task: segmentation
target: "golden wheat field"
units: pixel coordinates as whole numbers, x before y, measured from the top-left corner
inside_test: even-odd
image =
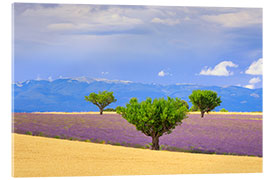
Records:
[[[262,158],[255,157],[220,155],[214,155],[174,152],[162,151],[153,151],[151,150],[123,147],[102,144],[65,140],[16,134],[12,134],[13,138],[13,177],[41,177],[64,176],[95,176],[128,175],[150,175],[173,174],[201,174],[224,173],[258,173],[262,172]]]

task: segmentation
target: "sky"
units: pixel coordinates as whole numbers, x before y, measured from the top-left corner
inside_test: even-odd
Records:
[[[262,51],[262,8],[256,8],[186,7],[174,6],[127,6],[105,5],[75,5],[14,3],[13,8],[13,78],[14,82],[36,79],[54,80],[60,77],[86,77],[147,83],[170,84],[193,84],[223,86],[239,86],[253,89],[262,87],[262,66],[263,62]]]

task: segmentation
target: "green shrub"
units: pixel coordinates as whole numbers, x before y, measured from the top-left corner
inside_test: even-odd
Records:
[[[121,146],[121,144],[119,143],[112,143],[112,145]]]
[[[150,149],[151,146],[148,144],[146,144],[145,147],[146,149]]]
[[[224,108],[223,108],[219,110],[221,111],[219,112],[227,112],[229,111]]]
[[[108,109],[104,109],[103,111],[110,112],[116,112],[116,109],[112,108],[106,108]]]
[[[41,132],[37,135],[42,136],[44,136],[44,134],[45,133]]]
[[[164,145],[160,145],[160,150],[165,150],[165,146]]]
[[[99,142],[102,144],[106,144],[106,142],[107,141],[103,140]]]
[[[31,131],[27,131],[26,134],[29,135],[33,135]]]

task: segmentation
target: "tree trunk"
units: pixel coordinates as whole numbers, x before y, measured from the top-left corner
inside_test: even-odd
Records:
[[[201,112],[201,118],[205,117],[204,116],[204,113],[206,112],[202,111]]]
[[[104,114],[103,113],[103,109],[100,109],[100,115]]]
[[[160,149],[159,144],[159,137],[152,137],[152,150],[159,150]]]

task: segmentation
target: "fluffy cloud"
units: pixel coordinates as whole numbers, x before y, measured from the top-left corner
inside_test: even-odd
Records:
[[[253,62],[245,72],[246,74],[255,75],[262,75],[262,71],[263,59],[261,58],[258,60]]]
[[[251,84],[255,84],[261,81],[262,80],[258,77],[250,79],[249,83]]]
[[[226,68],[229,67],[237,67],[239,66],[235,64],[231,61],[224,61],[222,62],[217,65],[212,69],[210,66],[209,68],[205,67],[202,71],[201,69],[200,75],[204,75],[219,76],[226,76],[233,75],[233,72],[230,71]]]
[[[250,89],[254,89],[254,84],[250,84],[243,87]]]
[[[257,98],[261,97],[257,94],[255,93],[251,93],[253,94],[250,94],[250,96]]]
[[[162,77],[166,75],[164,71],[163,70],[159,72],[158,75],[158,76]]]
[[[101,72],[102,75],[106,75],[110,73],[108,72]]]
[[[258,13],[259,9],[247,9],[245,10],[244,10],[236,12],[224,13],[216,15],[204,15],[203,14],[202,19],[210,22],[219,24],[222,26],[231,28],[238,27],[243,27],[252,25],[257,24],[261,24],[262,22],[262,13]]]
[[[82,32],[93,31],[93,32],[106,30],[107,31],[121,31],[133,29],[139,25],[143,24],[143,23],[140,19],[132,18],[117,14],[112,14],[114,15],[103,15],[106,17],[102,18],[88,18],[88,23],[83,22],[69,23],[57,23],[49,24],[46,28],[52,31],[71,31]]]
[[[23,11],[20,16],[21,19],[26,19],[35,23],[40,22],[37,26],[38,27],[42,26],[43,32],[46,28],[50,32],[54,31],[59,32],[75,32],[79,33],[83,32],[116,31],[116,32],[129,30],[142,27],[140,25],[144,24],[143,20],[138,17],[128,15],[133,13],[137,9],[127,8],[120,8],[117,6],[109,6],[87,5],[59,5],[52,7],[46,8],[42,6],[34,6]]]
[[[161,70],[158,74],[158,76],[163,77],[168,75],[172,75],[168,72],[163,71],[165,70]]]
[[[53,80],[52,76],[49,76],[48,79],[48,81],[52,82]]]
[[[255,77],[257,78],[253,78],[249,80],[249,82],[250,84],[243,87],[245,87],[250,89],[254,89],[255,88],[255,84],[261,82],[261,81],[260,77]]]

